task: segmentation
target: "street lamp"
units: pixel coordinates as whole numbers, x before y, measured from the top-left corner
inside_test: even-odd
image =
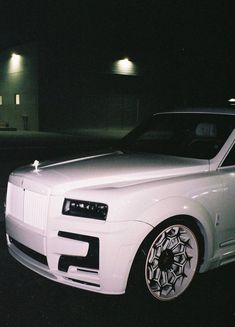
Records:
[[[127,75],[137,75],[137,68],[135,64],[130,60],[128,59],[130,58],[125,57],[124,59],[118,60],[113,63],[113,68],[112,70],[114,74]]]

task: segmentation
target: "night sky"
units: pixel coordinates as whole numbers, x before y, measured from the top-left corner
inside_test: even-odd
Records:
[[[174,83],[181,83],[192,100],[215,99],[219,102],[231,97],[235,97],[235,83],[234,79],[235,67],[235,3],[228,1],[171,1],[167,0],[161,1],[135,0],[123,1],[93,1],[89,0],[79,1],[8,1],[1,0],[0,48],[6,48],[13,45],[31,41],[42,42],[51,49],[51,56],[47,59],[53,61],[55,57],[77,59],[89,66],[93,63],[100,66],[126,56],[139,63],[142,69],[142,74],[148,76],[159,84],[162,80],[168,87],[173,87]]]

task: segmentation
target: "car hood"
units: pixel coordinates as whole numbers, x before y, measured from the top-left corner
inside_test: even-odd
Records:
[[[123,186],[146,182],[146,181],[163,179],[178,176],[208,171],[209,169],[209,164],[207,160],[202,160],[169,156],[165,156],[153,154],[127,154],[120,151],[108,153],[78,158],[70,160],[52,162],[39,164],[37,168],[32,165],[22,167],[16,170],[11,174],[10,179],[21,179],[21,185],[24,180],[30,180],[39,184],[49,187],[52,193],[61,193],[76,188],[98,187],[105,186]]]

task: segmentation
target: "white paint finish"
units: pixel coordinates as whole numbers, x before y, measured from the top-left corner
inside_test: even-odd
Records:
[[[65,255],[74,255],[75,252],[77,256],[86,257],[87,253],[88,253],[89,245],[87,242],[83,242],[74,240],[71,240],[63,238],[59,238],[56,236],[53,238],[51,238],[51,247],[53,250],[55,255],[56,254],[61,254],[63,253]]]
[[[7,233],[26,246],[47,256],[49,268],[40,266],[9,244],[11,252],[19,261],[42,275],[67,285],[109,294],[119,294],[124,292],[132,263],[139,246],[152,229],[167,219],[179,215],[194,217],[205,239],[205,252],[203,265],[199,268],[201,272],[235,260],[235,240],[234,199],[235,195],[234,178],[235,172],[234,167],[217,169],[234,142],[235,132],[233,132],[216,157],[210,161],[149,154],[113,152],[100,155],[59,162],[40,164],[36,171],[32,165],[18,169],[10,176],[7,201]],[[60,231],[99,238],[100,246],[100,269],[94,272],[82,271],[77,267],[70,267],[67,273],[58,271],[58,262],[61,255],[87,256],[89,243],[58,237]],[[106,221],[62,215],[63,200],[67,198],[104,203],[108,204],[108,216]],[[84,282],[96,284],[100,286],[82,284],[73,282],[69,278],[78,279]]]
[[[11,236],[11,237],[24,245],[29,248],[44,255],[46,254],[46,239],[44,234],[39,230],[28,225],[22,223],[14,219],[9,216],[7,216],[6,224],[7,234]]]
[[[207,171],[209,170],[209,165],[207,160],[203,160],[163,156],[151,154],[147,155],[137,154],[132,155],[115,152],[107,155],[88,158],[69,161],[44,166],[40,164],[39,171],[35,173],[31,166],[21,168],[13,173],[13,177],[27,177],[24,183],[28,183],[28,180],[40,184],[44,185],[51,188],[51,194],[60,194],[72,189],[79,188],[103,186],[113,186],[117,183],[133,184],[152,180],[165,179],[171,177]]]
[[[8,183],[7,197],[6,204],[6,214],[9,215],[10,215],[21,221],[23,221],[23,214],[24,196],[24,192],[23,188],[20,187],[11,183]]]
[[[218,229],[219,233],[218,234],[218,242],[223,243],[227,241],[235,240],[235,214],[234,216],[235,210],[235,167],[224,167],[219,170],[221,178],[223,185],[223,190],[221,206],[220,210],[221,214],[220,225],[219,223]]]

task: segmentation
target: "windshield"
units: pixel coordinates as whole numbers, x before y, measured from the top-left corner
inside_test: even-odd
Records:
[[[124,138],[121,143],[122,150],[126,152],[131,151],[152,153],[184,157],[203,159],[211,159],[217,154],[234,128],[235,122],[233,115],[217,114],[189,113],[163,113],[156,115],[135,129]]]

